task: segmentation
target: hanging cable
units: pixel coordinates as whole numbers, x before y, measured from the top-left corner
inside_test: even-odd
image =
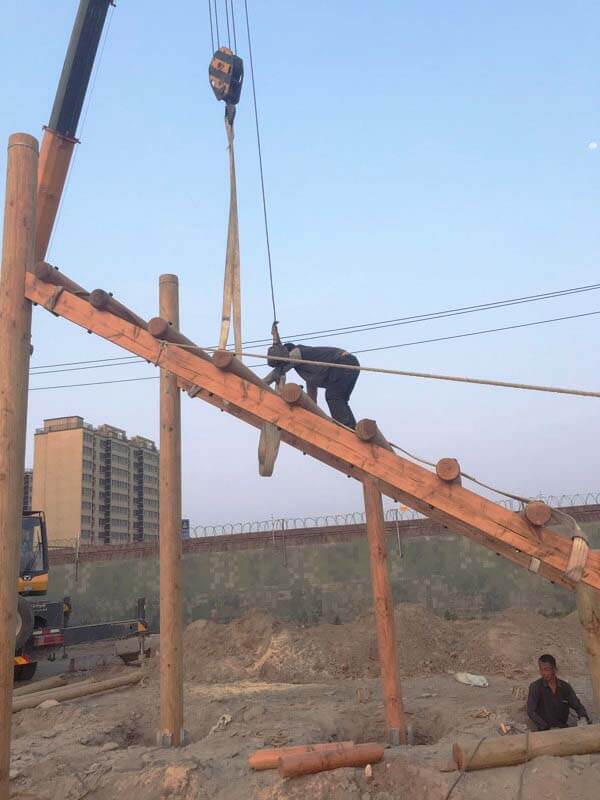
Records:
[[[215,46],[214,31],[212,11],[211,0],[208,0],[208,7],[210,24],[211,42],[211,53],[215,53]]]
[[[273,316],[273,321],[277,320],[271,252],[267,208],[265,188],[259,120],[256,92],[251,38],[248,7],[248,1],[244,0],[245,15],[251,73],[252,91],[255,122],[258,154],[260,175],[262,201],[266,243]]]
[[[226,21],[228,41],[228,46],[230,50],[231,48],[231,37],[230,28],[229,15],[228,0],[224,0],[225,11],[226,17]]]
[[[218,13],[217,0],[214,0],[214,12],[216,32],[216,40],[217,38],[216,45],[218,49],[220,46],[220,37],[219,24]]]
[[[237,42],[236,29],[234,9],[234,5],[233,0],[231,0],[231,14],[232,28],[234,47],[234,52],[238,53],[237,52]]]

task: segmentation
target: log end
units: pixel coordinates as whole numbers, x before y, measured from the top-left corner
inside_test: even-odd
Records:
[[[358,437],[363,441],[371,441],[378,435],[378,427],[376,421],[371,419],[363,419],[358,421],[355,430]]]
[[[458,743],[454,743],[452,747],[452,756],[453,760],[456,765],[458,770],[463,771],[464,769],[464,753],[461,747]]]
[[[436,465],[436,474],[442,481],[451,482],[458,480],[460,478],[461,470],[459,462],[454,458],[441,458]]]
[[[165,320],[160,317],[153,317],[148,323],[148,332],[156,338],[164,338],[169,328],[169,323]]]
[[[524,513],[527,519],[532,525],[541,526],[547,525],[552,516],[552,509],[544,501],[532,501],[526,505]]]
[[[36,278],[45,282],[47,282],[49,277],[53,272],[57,271],[54,267],[47,262],[43,261],[39,261],[35,266],[33,271]]]
[[[90,293],[89,297],[89,301],[91,305],[95,308],[99,310],[106,308],[108,304],[110,299],[110,295],[104,290],[100,289],[95,289]]]
[[[293,383],[288,383],[280,388],[280,395],[288,404],[295,405],[301,401],[303,394],[303,390],[300,385]]]
[[[212,359],[213,364],[218,368],[222,370],[227,370],[231,365],[235,358],[235,356],[231,351],[218,350],[213,354]]]

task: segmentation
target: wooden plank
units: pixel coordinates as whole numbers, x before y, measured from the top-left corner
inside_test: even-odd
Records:
[[[301,408],[291,408],[277,395],[225,371],[177,346],[163,347],[148,333],[106,312],[95,310],[86,302],[64,291],[54,305],[54,312],[131,352],[171,370],[179,378],[201,387],[210,395],[223,401],[223,409],[241,418],[245,415],[280,426],[284,441],[356,479],[373,478],[383,493],[403,502],[453,530],[468,536],[518,563],[540,559],[539,574],[573,588],[564,576],[571,545],[569,539],[547,528],[537,528],[520,516],[461,486],[444,483],[432,472],[408,460],[374,445],[362,443],[354,433]],[[600,552],[591,550],[582,579],[584,583],[600,589]],[[28,273],[26,295],[32,301],[43,304],[50,298],[52,289]]]

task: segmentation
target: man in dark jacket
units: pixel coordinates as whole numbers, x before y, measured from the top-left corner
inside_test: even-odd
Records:
[[[269,358],[268,363],[273,369],[265,379],[267,383],[277,382],[287,371],[294,369],[306,383],[307,394],[316,402],[318,387],[326,390],[325,396],[332,418],[350,428],[356,428],[356,421],[348,403],[359,374],[359,370],[325,365],[329,363],[359,367],[359,361],[355,356],[341,349],[332,347],[314,347],[288,343],[284,345],[274,345],[267,350],[269,356],[319,362],[326,362],[322,364],[287,363]]]
[[[569,683],[558,678],[556,660],[552,655],[544,654],[539,659],[538,664],[541,677],[537,680],[530,684],[527,706],[528,716],[535,725],[537,730],[548,730],[552,728],[567,728],[569,714],[571,707],[575,712],[580,720],[585,718],[589,725],[590,721],[588,713]]]

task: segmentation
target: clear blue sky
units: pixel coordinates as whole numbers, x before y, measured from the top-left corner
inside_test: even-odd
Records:
[[[279,3],[250,0],[278,309],[283,334],[390,318],[599,282],[599,151],[587,147],[600,136],[597,32],[600,26],[600,8],[593,2],[419,3],[377,2]],[[145,318],[156,314],[158,274],[178,272],[182,287],[182,329],[200,344],[214,344],[218,334],[228,199],[223,110],[207,84],[210,37],[205,3],[118,2],[111,24],[49,259],[88,288],[108,288]],[[389,438],[430,459],[456,455],[466,470],[519,493],[598,490],[598,401],[363,374],[352,399],[356,417],[375,417]],[[345,511],[361,508],[360,486],[285,447],[272,479],[257,477],[257,432],[203,404],[184,397],[184,514],[199,523]],[[540,327],[365,354],[363,364],[598,389],[598,316]],[[40,135],[50,110],[78,2],[5,2],[0,29],[0,140],[19,129]],[[268,336],[271,317],[248,70],[236,121],[245,339]],[[45,417],[79,413],[94,424],[105,422],[158,439],[158,382],[30,392],[30,438]],[[600,309],[600,291],[574,297],[322,341],[355,350]],[[119,355],[117,349],[38,309],[34,312],[34,365]],[[150,366],[133,366],[32,377],[33,387],[153,374]],[[248,56],[240,0],[235,0],[240,55]]]

